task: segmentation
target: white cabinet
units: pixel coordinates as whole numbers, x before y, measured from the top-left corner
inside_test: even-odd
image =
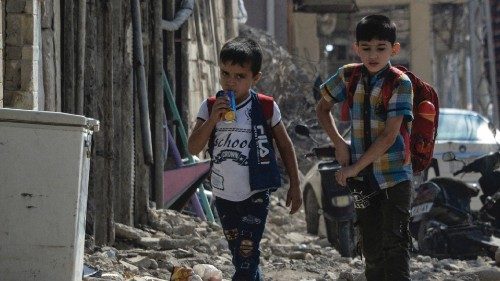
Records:
[[[0,280],[5,281],[33,280],[42,281],[65,281],[82,280],[86,206],[87,202],[91,141],[92,133],[98,130],[99,121],[81,116],[62,113],[7,109],[0,109]]]

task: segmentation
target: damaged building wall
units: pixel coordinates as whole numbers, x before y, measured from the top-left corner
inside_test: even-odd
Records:
[[[3,85],[4,106],[7,107],[29,109],[37,110],[43,107],[43,88],[39,83],[41,76],[41,61],[40,48],[41,44],[40,24],[40,0],[6,0],[1,3],[5,5],[4,13],[5,19],[5,45]]]
[[[5,29],[5,66],[6,72],[4,76],[5,106],[29,109],[62,111],[72,113],[78,112],[78,103],[75,98],[79,90],[78,81],[84,81],[83,114],[101,121],[101,131],[94,135],[94,141],[89,186],[88,226],[93,232],[97,244],[112,244],[114,240],[113,221],[129,224],[147,224],[147,210],[150,201],[154,196],[152,189],[155,174],[151,163],[146,163],[143,150],[136,88],[137,84],[133,74],[131,1],[112,0],[108,1],[87,0],[82,2],[61,0],[0,0],[6,6]],[[200,103],[219,88],[217,60],[219,50],[225,40],[237,34],[237,25],[234,14],[237,9],[236,1],[211,0],[207,1],[196,1],[195,11],[177,33],[180,39],[164,48],[176,48],[174,55],[179,58],[176,66],[180,83],[175,95],[184,120],[194,120]],[[163,105],[154,98],[161,86],[155,78],[158,73],[157,62],[164,60],[158,47],[158,27],[155,23],[161,4],[168,1],[141,1],[142,35],[144,51],[144,66],[146,74],[152,134],[156,143],[164,143],[156,139],[164,133],[157,129],[157,118],[155,110]],[[75,72],[81,64],[76,63],[81,60],[77,38],[79,32],[85,32],[87,38],[84,42],[84,73],[81,77]],[[78,25],[81,8],[78,3],[85,3],[86,24],[82,27]],[[43,51],[43,72],[39,61]],[[41,94],[44,87],[47,95]]]
[[[186,65],[181,74],[184,77],[182,89],[182,94],[184,98],[186,119],[189,120],[188,128],[192,128],[195,122],[199,107],[203,100],[212,95],[220,88],[219,81],[218,56],[219,51],[226,40],[237,35],[237,22],[235,21],[237,10],[237,1],[231,1],[212,0],[208,1],[196,1],[195,8],[192,16],[188,19],[188,24],[184,27],[182,35],[183,53],[182,55],[185,59]]]

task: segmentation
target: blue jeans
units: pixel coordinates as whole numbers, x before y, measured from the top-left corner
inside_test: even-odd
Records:
[[[215,203],[220,219],[224,234],[228,243],[230,251],[232,255],[232,262],[235,268],[235,273],[232,278],[233,281],[263,281],[264,279],[259,267],[260,252],[259,247],[264,230],[269,208],[269,201],[270,191],[264,191],[255,194],[243,201],[239,202],[234,202],[219,198],[216,198]]]

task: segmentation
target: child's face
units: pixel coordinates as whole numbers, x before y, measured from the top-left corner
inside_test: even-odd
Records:
[[[233,90],[236,94],[236,102],[239,103],[248,97],[249,89],[260,79],[261,73],[254,75],[251,69],[250,63],[245,64],[242,67],[239,63],[234,64],[230,61],[224,62],[226,63],[221,62],[219,67],[220,69],[220,83],[224,91],[225,90]]]
[[[399,42],[392,45],[388,40],[384,40],[373,39],[369,41],[360,41],[354,45],[356,51],[362,62],[371,74],[375,74],[379,71],[383,69],[387,64],[392,55],[395,55],[399,52],[400,48]]]

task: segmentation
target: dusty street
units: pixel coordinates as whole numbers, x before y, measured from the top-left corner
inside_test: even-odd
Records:
[[[87,264],[99,268],[102,272],[101,278],[88,278],[85,280],[115,280],[154,281],[169,280],[173,266],[193,266],[201,264],[210,264],[221,270],[224,279],[229,281],[233,271],[227,246],[220,227],[170,210],[151,211],[153,227],[144,227],[143,230],[117,228],[118,241],[114,248],[108,247],[92,250],[88,249],[85,259]],[[297,215],[290,216],[281,198],[284,192],[277,192],[272,199],[272,207],[263,240],[261,262],[266,280],[291,281],[298,280],[365,280],[363,275],[364,263],[359,257],[353,259],[340,257],[337,251],[331,248],[325,239],[306,234],[303,210]],[[411,280],[468,280],[487,281],[500,280],[500,270],[490,258],[481,257],[476,260],[466,261],[446,259],[438,260],[426,256],[412,255],[411,268]]]

